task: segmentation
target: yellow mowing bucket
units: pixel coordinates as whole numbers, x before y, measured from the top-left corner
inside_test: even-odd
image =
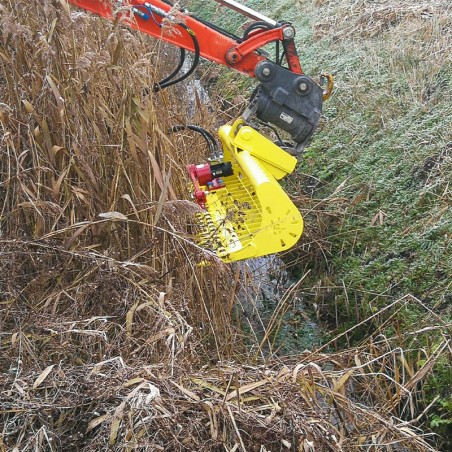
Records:
[[[297,162],[295,157],[288,154],[276,145],[239,119],[232,126],[226,125],[220,128],[219,133],[223,148],[224,156],[223,161],[216,165],[205,164],[199,165],[190,165],[188,169],[192,180],[195,199],[201,207],[201,212],[197,214],[197,223],[200,228],[198,244],[214,253],[225,262],[230,262],[262,256],[287,250],[297,243],[303,231],[303,220],[299,211],[277,181],[293,171]]]

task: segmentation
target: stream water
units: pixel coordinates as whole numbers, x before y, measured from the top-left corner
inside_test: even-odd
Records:
[[[308,349],[312,350],[321,344],[321,331],[317,324],[308,312],[303,297],[303,288],[302,283],[290,276],[283,261],[276,254],[240,262],[242,277],[242,286],[239,296],[239,302],[251,333],[259,343],[268,335],[264,351],[284,355],[293,354]]]
[[[204,105],[210,105],[210,98],[208,93],[202,84],[200,80],[192,76],[185,81],[184,86],[185,90],[184,96],[190,101],[187,104],[187,113],[188,119],[192,119],[196,112],[196,108],[197,100]],[[185,60],[181,70],[181,74],[187,72],[190,68],[192,64],[192,59],[191,55],[188,55]]]

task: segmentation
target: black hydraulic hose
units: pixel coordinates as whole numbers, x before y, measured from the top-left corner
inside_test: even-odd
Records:
[[[273,131],[277,138],[277,140],[273,142],[275,144],[282,149],[289,153],[290,155],[295,156],[299,155],[300,153],[292,143],[283,140],[279,133],[277,129],[268,123],[265,122],[261,120],[257,119],[257,121],[261,126],[266,127]]]
[[[189,14],[192,18],[199,22],[220,33],[232,39],[239,41],[240,38],[232,33],[204,19],[194,15],[190,14]],[[163,2],[164,3],[172,7],[176,6],[169,0],[162,0]],[[182,8],[178,8],[182,11],[184,11],[184,9]]]
[[[203,128],[199,126],[193,125],[188,125],[184,126],[182,125],[178,125],[171,128],[170,132],[176,132],[187,129],[200,133],[207,143],[210,153],[214,155],[214,154],[218,152],[218,145],[215,139],[212,134]]]
[[[244,41],[248,38],[250,33],[255,30],[258,29],[268,29],[275,28],[266,22],[262,21],[256,21],[258,22],[254,22],[247,27],[244,32],[243,36],[241,40]]]
[[[276,59],[276,63],[279,67],[281,65],[282,59],[282,55],[280,55],[280,41],[277,41],[276,44],[275,53]]]
[[[266,127],[272,130],[275,134],[279,142],[284,142],[279,134],[277,129],[268,123],[258,119],[257,122],[264,127]]]
[[[155,84],[153,91],[157,92],[163,89],[178,83],[184,80],[190,76],[195,70],[199,63],[200,57],[200,48],[198,39],[196,37],[194,32],[183,23],[179,22],[178,25],[187,31],[192,39],[194,47],[194,57],[193,62],[189,70],[178,78],[174,79],[171,76],[171,79],[167,80],[170,76],[166,77],[162,82]]]
[[[183,66],[183,65],[185,61],[186,52],[184,48],[179,48],[180,52],[180,56],[178,65],[177,66],[172,73],[157,83],[156,86],[160,86],[160,87],[172,79],[173,79]]]
[[[214,30],[223,35],[238,42],[242,41],[241,40],[240,37],[216,25],[209,21],[195,15],[190,15],[190,17]]]
[[[264,21],[258,21],[249,25],[245,30],[243,36],[240,40],[241,42],[245,41],[249,38],[249,34],[253,31],[259,29],[269,30],[281,26],[279,23],[275,26],[273,26]],[[281,64],[282,57],[279,56],[280,50],[280,41],[276,41],[276,57],[275,57],[277,66]],[[257,53],[262,53],[258,48]]]

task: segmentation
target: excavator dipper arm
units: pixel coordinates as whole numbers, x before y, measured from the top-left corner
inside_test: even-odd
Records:
[[[244,118],[248,120],[255,116],[264,122],[272,124],[289,133],[299,149],[303,147],[315,129],[321,114],[323,91],[321,87],[303,73],[294,42],[295,31],[291,23],[274,21],[231,0],[216,1],[249,17],[263,19],[251,25],[243,38],[239,38],[202,19],[192,16],[186,11],[171,5],[169,1],[153,0],[124,0],[120,1],[104,0],[68,0],[71,4],[96,14],[111,21],[120,21],[130,27],[173,44],[181,48],[194,52],[197,57],[201,56],[207,59],[234,69],[258,79],[260,83],[248,107],[244,113]],[[260,49],[270,42],[282,43],[287,64],[287,69],[267,59]],[[171,32],[171,25],[184,28],[186,32],[177,33]]]
[[[169,22],[183,22],[196,37],[199,43],[200,55],[206,59],[229,67],[253,77],[255,69],[258,63],[267,59],[258,50],[270,42],[286,40],[285,35],[294,36],[293,28],[289,24],[277,26],[276,22],[272,21],[268,24],[270,28],[260,28],[247,39],[240,43],[229,35],[224,34],[205,22],[190,15],[186,11],[175,8],[162,0],[153,0],[119,1],[113,2],[106,0],[68,0],[71,4],[100,16],[111,21],[123,20],[130,27],[188,50],[194,52],[193,40],[186,34],[171,33],[168,26]],[[292,71],[302,73],[298,57],[294,55],[288,62]]]

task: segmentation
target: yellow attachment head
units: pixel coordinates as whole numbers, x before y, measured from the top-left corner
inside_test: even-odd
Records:
[[[303,230],[303,220],[301,214],[277,181],[292,171],[296,164],[296,159],[264,137],[252,128],[244,125],[242,120],[238,120],[233,126],[227,125],[222,127],[219,132],[224,152],[224,161],[232,164],[233,174],[223,177],[220,188],[212,189],[206,185],[202,187],[206,195],[205,209],[198,214],[197,221],[201,228],[199,235],[201,245],[214,252],[226,263],[270,254],[287,250],[298,242]]]

